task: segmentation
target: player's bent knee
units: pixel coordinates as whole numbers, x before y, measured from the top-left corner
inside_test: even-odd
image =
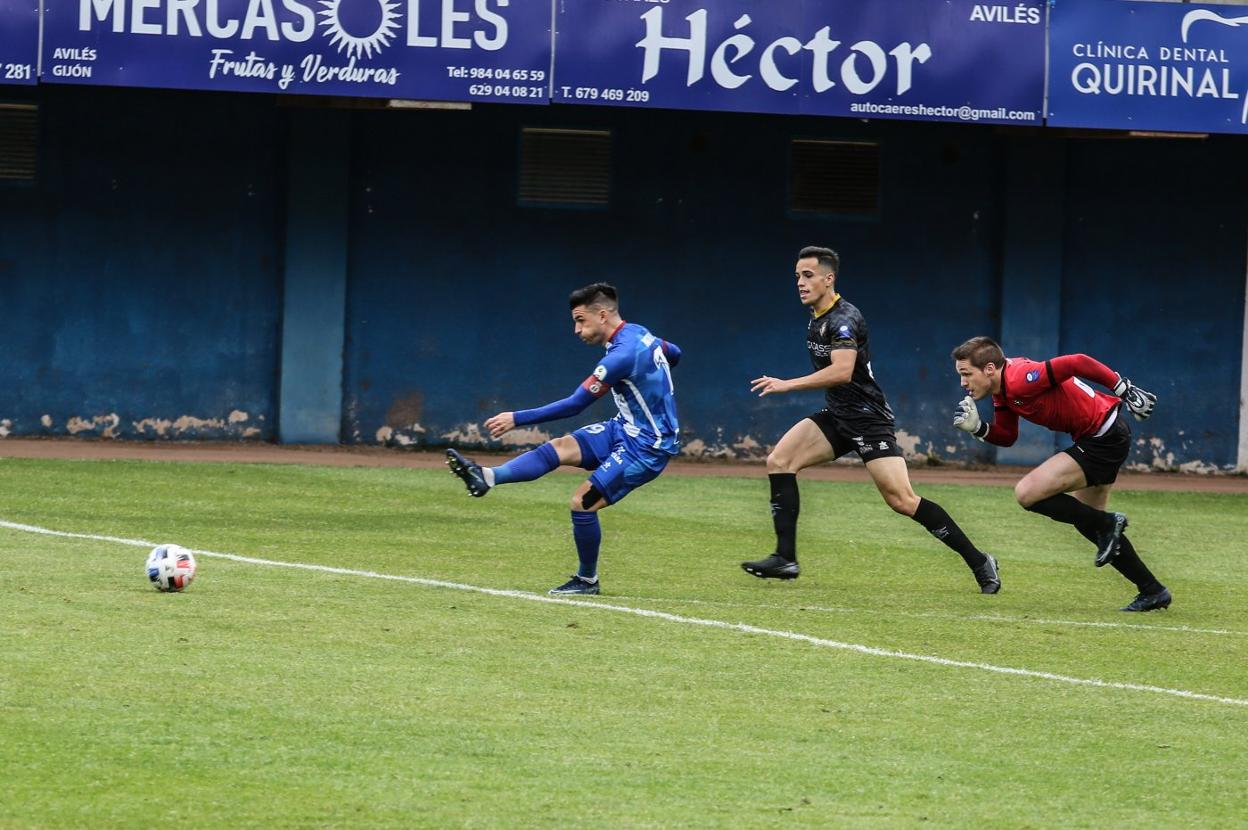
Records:
[[[792,459],[786,456],[773,452],[768,455],[766,461],[766,465],[768,473],[794,473],[798,471],[793,468],[793,463]]]
[[[581,453],[580,446],[576,439],[570,435],[565,435],[551,440],[550,443],[555,450],[561,464],[575,466],[579,464],[581,459]]]
[[[1038,500],[1035,493],[1031,487],[1026,485],[1022,481],[1014,487],[1014,492],[1015,498],[1019,505],[1025,509],[1029,509]]]
[[[592,509],[596,506],[605,506],[605,499],[601,491],[592,483],[584,493],[579,492],[573,496],[571,501],[570,506],[573,511],[587,511]]]
[[[917,510],[918,502],[917,496],[913,497],[902,494],[885,494],[885,503],[895,512],[902,515],[911,516]]]

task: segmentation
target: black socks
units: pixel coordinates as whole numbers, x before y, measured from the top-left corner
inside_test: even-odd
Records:
[[[795,543],[796,539],[796,528],[800,507],[800,501],[796,477],[794,473],[769,473],[770,501],[775,532],[777,539],[776,554],[789,561],[796,561]]]
[[[956,523],[941,506],[924,498],[920,498],[919,504],[912,518],[919,523],[930,533],[950,548],[960,554],[968,566],[973,569],[986,563],[986,556],[977,549]]]
[[[1135,585],[1141,593],[1152,594],[1160,592],[1164,587],[1155,577],[1139,557],[1132,544],[1125,534],[1120,539],[1119,553],[1109,564]],[[1095,544],[1097,540],[1094,532],[1088,533],[1080,529],[1080,533]]]
[[[796,529],[800,506],[796,474],[786,473],[769,473],[770,499],[774,527],[777,541],[775,553],[785,560],[796,561]],[[960,554],[970,569],[976,568],[986,563],[986,556],[977,549],[947,512],[937,504],[922,498],[912,518],[950,548]]]
[[[1063,493],[1046,498],[1024,509],[1046,516],[1052,520],[1073,525],[1086,537],[1094,539],[1096,532],[1104,528],[1111,519],[1107,512],[1092,507],[1067,494]]]
[[[1080,534],[1096,545],[1098,532],[1110,521],[1110,514],[1092,507],[1067,494],[1059,494],[1040,501],[1026,509],[1039,513],[1057,521],[1074,525]],[[1128,538],[1124,534],[1120,540],[1119,554],[1109,563],[1137,587],[1141,593],[1157,593],[1164,587],[1143,563]]]

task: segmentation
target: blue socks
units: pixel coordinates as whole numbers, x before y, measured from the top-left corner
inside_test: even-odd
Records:
[[[558,452],[548,443],[524,453],[502,465],[488,470],[494,480],[487,482],[492,486],[510,483],[532,481],[556,469],[559,465]],[[571,514],[573,535],[580,563],[576,576],[595,581],[602,534],[598,515],[594,512],[573,510]]]
[[[558,453],[549,442],[535,449],[524,453],[498,467],[493,468],[493,481],[490,486],[509,483],[532,481],[556,469],[559,465]]]
[[[580,563],[577,576],[587,579],[595,579],[597,575],[597,564],[602,534],[597,512],[579,511],[571,511],[573,535]]]

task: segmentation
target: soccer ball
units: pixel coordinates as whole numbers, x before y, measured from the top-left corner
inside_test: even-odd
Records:
[[[153,549],[146,561],[146,573],[154,588],[162,592],[178,592],[188,588],[196,574],[196,562],[190,550],[174,544],[164,544]]]

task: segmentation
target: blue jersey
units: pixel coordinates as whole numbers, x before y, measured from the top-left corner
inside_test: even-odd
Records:
[[[675,352],[674,348],[638,324],[623,323],[609,339],[604,357],[581,387],[597,399],[609,391],[613,394],[619,413],[614,420],[619,421],[625,434],[642,446],[671,455],[679,453],[679,428],[674,397],[674,387],[668,357]]]

